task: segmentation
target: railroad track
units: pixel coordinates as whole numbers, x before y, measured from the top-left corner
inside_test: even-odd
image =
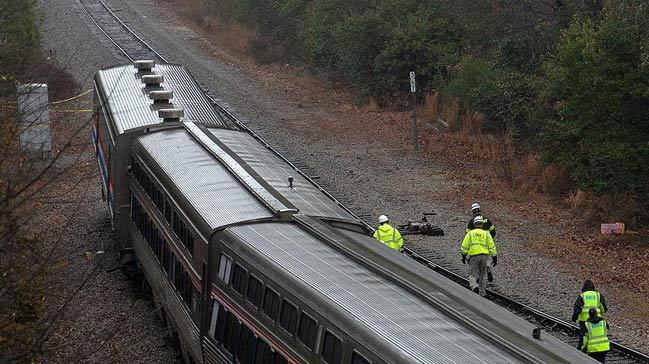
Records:
[[[132,62],[136,60],[151,59],[159,62],[168,63],[167,60],[142,39],[119,18],[107,5],[103,0],[75,0],[78,5],[95,25],[115,46],[122,54]]]
[[[151,59],[164,63],[168,63],[166,59],[141,38],[112,11],[103,0],[75,0],[80,7],[94,24],[115,46],[131,62],[142,59]],[[576,345],[577,326],[540,311],[532,307],[522,297],[509,297],[499,292],[497,288],[492,286],[488,290],[489,298],[493,301],[515,313],[556,336],[570,344]],[[306,165],[292,161],[300,158],[286,158],[291,153],[274,148],[264,141],[263,126],[259,126],[261,133],[257,133],[230,113],[224,102],[208,95],[224,119],[228,119],[250,133],[272,151],[294,167],[297,172],[319,187],[322,191],[352,215],[358,217],[369,229],[373,227],[366,222],[372,218],[366,215],[356,215],[346,206],[353,206],[353,204],[341,202],[328,192],[335,190],[330,186],[322,187],[321,183],[316,182],[318,177],[310,177],[314,171]],[[456,272],[433,262],[433,259],[439,261],[444,259],[431,250],[422,250],[416,251],[410,248],[405,248],[404,253],[416,261],[437,272],[463,286],[468,287],[468,280]],[[634,363],[649,363],[649,356],[645,355],[618,342],[611,342],[611,351],[607,358],[607,362],[619,364]],[[363,210],[360,206],[355,210]]]
[[[526,303],[524,298],[519,297],[513,298],[502,294],[494,285],[487,289],[489,299],[506,308],[539,327],[553,334],[557,337],[568,343],[576,346],[577,340],[578,326],[572,323],[565,321],[543,312],[533,307]],[[469,287],[468,280],[454,271],[441,266],[432,261],[436,255],[433,251],[417,248],[414,250],[410,248],[405,248],[404,253],[416,261],[441,274],[455,282],[465,287]],[[649,356],[639,352],[616,341],[611,341],[611,350],[606,358],[607,363],[615,363],[619,364],[634,363],[649,363]]]

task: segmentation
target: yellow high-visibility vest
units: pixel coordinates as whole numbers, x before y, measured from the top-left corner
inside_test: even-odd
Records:
[[[591,353],[609,351],[610,349],[610,342],[607,336],[607,326],[605,320],[602,320],[596,323],[592,323],[587,321],[586,320],[585,325],[588,331],[583,340],[582,351],[585,347],[587,353]]]
[[[602,314],[605,313],[604,310],[603,305],[601,304],[599,292],[595,291],[586,291],[580,294],[584,303],[580,314],[578,317],[578,321],[587,321],[589,317],[589,310],[594,307],[597,311],[597,316],[602,318]]]
[[[489,232],[478,228],[468,231],[464,238],[460,249],[462,254],[471,256],[483,254],[487,254],[493,256],[497,255],[497,253],[494,241]]]
[[[386,223],[379,226],[377,230],[374,232],[373,237],[390,248],[397,251],[401,250],[403,246],[403,239],[399,231],[387,223]]]

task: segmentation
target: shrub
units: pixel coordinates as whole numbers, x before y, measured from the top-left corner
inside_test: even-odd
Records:
[[[38,52],[38,34],[35,24],[36,17],[34,7],[36,0],[26,0],[18,1],[0,0],[0,74],[9,75],[19,75],[29,64],[31,59],[35,58]]]
[[[631,2],[609,3],[601,23],[597,26],[589,19],[575,19],[572,25],[562,34],[555,57],[545,64],[547,80],[544,96],[552,111],[544,124],[541,148],[548,160],[557,160],[570,171],[572,179],[583,189],[599,192],[610,192],[646,194],[649,190],[649,170],[643,167],[649,155],[649,123],[649,67],[646,62],[649,33],[649,13],[642,6],[634,7]]]
[[[468,109],[479,110],[487,115],[488,119],[483,125],[483,131],[497,133],[503,135],[511,131],[513,138],[520,139],[527,134],[527,106],[530,100],[526,76],[516,71],[500,69],[485,61],[470,58],[463,61],[456,72],[452,74],[449,82],[444,90],[449,95],[459,98]]]

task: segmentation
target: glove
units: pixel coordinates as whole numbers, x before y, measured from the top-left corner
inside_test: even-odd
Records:
[[[492,256],[492,265],[493,267],[497,266],[497,256]]]
[[[466,264],[466,255],[464,254],[462,254],[462,260],[461,258],[462,264]]]

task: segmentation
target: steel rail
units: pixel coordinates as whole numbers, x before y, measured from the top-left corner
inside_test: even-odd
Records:
[[[578,334],[579,327],[572,323],[567,322],[507,296],[492,289],[487,289],[488,297],[505,307],[514,309],[532,317],[541,322],[547,322],[551,323],[551,330],[557,329],[574,336]],[[469,287],[468,279],[437,264],[426,258],[409,248],[404,248],[404,253],[416,261],[454,281],[466,287]],[[611,341],[611,352],[616,352],[625,357],[632,360],[636,363],[649,363],[649,356],[617,342]]]
[[[373,230],[372,226],[368,224],[317,183],[307,174],[300,169],[292,162],[268,143],[260,136],[249,127],[240,121],[228,110],[222,106],[211,96],[206,93],[205,94],[215,107],[216,107],[234,123],[240,128],[251,134],[254,138],[260,142],[273,153],[282,159],[292,167],[295,171],[314,185],[321,192],[352,216],[362,223],[363,226],[369,231]],[[103,0],[97,0],[107,11],[112,17],[118,21],[121,26],[139,41],[143,45],[160,58],[163,62],[168,63],[166,59],[162,56],[123,22],[106,4]],[[91,20],[106,37],[132,62],[136,60],[121,46],[120,46],[114,38],[110,36],[94,18],[90,12],[82,2],[84,0],[75,0]]]
[[[213,104],[236,125],[250,134],[272,152],[287,163],[298,173],[314,185],[320,191],[360,222],[368,231],[372,231],[373,227],[358,216],[338,200],[292,162],[263,139],[249,127],[239,120],[228,110],[221,105],[211,96],[205,93]],[[488,294],[496,301],[504,303],[504,306],[516,309],[541,321],[547,321],[552,323],[554,327],[558,328],[567,333],[576,335],[578,327],[574,324],[561,320],[539,310],[488,288]],[[408,248],[404,248],[404,253],[421,264],[464,286],[469,287],[467,279],[437,264]],[[169,62],[121,20],[106,4],[103,0],[97,0],[107,11],[125,30],[163,62]],[[616,342],[611,342],[611,348],[625,357],[633,360],[638,363],[649,363],[649,356]],[[135,59],[109,35],[93,17],[81,0],[75,0],[81,8],[95,25],[132,63]]]
[[[108,6],[103,0],[95,0],[103,7],[112,18],[118,22],[124,30],[125,30],[140,43],[157,57],[164,63],[168,63],[169,62],[151,46],[139,36],[118,17]],[[93,16],[86,5],[83,2],[83,0],[75,0],[81,9],[85,12],[88,17],[109,41],[111,41],[122,54],[132,62],[136,61],[133,56],[126,51],[98,22]]]

